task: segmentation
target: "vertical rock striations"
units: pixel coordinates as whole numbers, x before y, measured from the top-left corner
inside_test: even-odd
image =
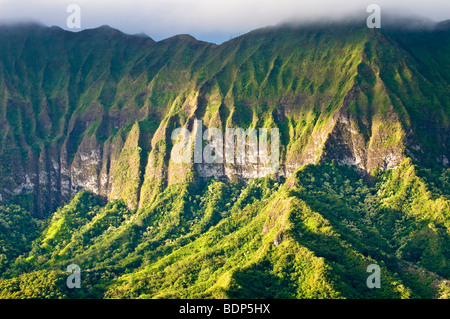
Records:
[[[195,120],[202,120],[205,128],[219,128],[225,134],[226,128],[278,128],[280,132],[280,176],[288,176],[302,164],[333,160],[368,173],[396,167],[406,155],[429,165],[450,165],[450,84],[449,71],[450,30],[441,24],[439,28],[424,30],[402,30],[395,28],[372,30],[356,25],[285,27],[260,29],[218,46],[198,41],[188,36],[178,36],[159,42],[146,38],[129,36],[107,27],[73,33],[54,28],[30,25],[0,27],[0,199],[7,200],[19,197],[33,206],[36,215],[43,216],[74,196],[81,189],[88,189],[109,199],[122,197],[133,210],[150,204],[166,186],[192,181],[194,177],[251,178],[267,175],[270,170],[260,162],[237,165],[226,162],[220,165],[175,163],[169,159],[173,145],[171,135],[175,128],[184,127],[193,132]]]

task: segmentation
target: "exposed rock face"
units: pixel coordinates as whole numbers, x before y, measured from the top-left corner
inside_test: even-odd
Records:
[[[89,30],[74,34],[53,28],[0,28],[0,200],[10,199],[19,194],[31,193],[35,213],[41,216],[54,210],[81,189],[88,189],[109,199],[122,198],[134,209],[147,205],[167,186],[188,181],[197,176],[204,178],[257,178],[273,173],[270,165],[261,163],[177,164],[169,159],[173,145],[171,135],[174,128],[185,127],[192,132],[194,120],[201,119],[205,128],[218,128],[224,132],[229,127],[280,128],[280,166],[275,175],[288,176],[304,164],[330,160],[368,172],[395,168],[406,154],[422,162],[449,166],[450,132],[450,86],[448,52],[450,45],[449,30],[428,30],[427,46],[417,45],[417,31],[385,32],[357,27],[344,26],[325,30],[313,27],[304,29],[269,29],[249,34],[219,46],[201,42],[189,37],[176,37],[157,43],[148,38],[132,37],[110,29]]]

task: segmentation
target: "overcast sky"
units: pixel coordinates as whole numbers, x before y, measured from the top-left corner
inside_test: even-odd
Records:
[[[130,34],[145,33],[154,39],[159,40],[178,34],[190,34],[198,39],[219,43],[229,39],[231,35],[240,32],[248,32],[257,28],[292,20],[303,21],[312,19],[337,18],[351,14],[367,17],[366,8],[368,4],[374,3],[380,5],[382,12],[393,11],[397,13],[419,15],[438,21],[450,19],[450,0],[291,0],[119,0],[0,0],[0,22],[23,21],[30,20],[37,21],[49,26],[57,25],[67,30],[66,20],[69,15],[66,11],[68,4],[78,4],[81,9],[81,29],[98,27],[105,24]]]

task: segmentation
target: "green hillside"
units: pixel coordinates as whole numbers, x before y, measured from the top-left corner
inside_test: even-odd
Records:
[[[201,42],[185,34],[157,42],[149,38],[130,36],[105,26],[76,33],[35,25],[0,26],[0,294],[0,298],[448,298],[450,294],[450,30],[445,22],[428,29],[392,27],[369,29],[356,23],[327,25],[281,26],[257,30],[219,45]],[[203,121],[204,128],[278,128],[280,132],[280,171],[265,176],[263,164],[238,166],[228,163],[212,168],[202,164],[177,164],[170,160],[173,129],[183,127],[192,130],[195,119]],[[73,262],[82,268],[82,289],[66,288],[66,267]],[[368,264],[380,265],[382,289],[369,289],[366,284]]]

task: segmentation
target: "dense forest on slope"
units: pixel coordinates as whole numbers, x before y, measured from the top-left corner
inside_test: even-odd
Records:
[[[450,191],[450,170],[443,170],[436,179],[440,192],[434,192],[424,176],[431,174],[406,160],[399,168],[366,180],[352,169],[332,164],[310,165],[301,168],[282,185],[270,177],[254,179],[245,185],[211,180],[193,189],[186,185],[164,191],[150,208],[133,212],[120,200],[104,203],[97,196],[85,191],[79,192],[71,202],[59,210],[43,225],[35,226],[41,230],[33,239],[24,238],[30,228],[14,228],[14,224],[38,225],[30,215],[7,207],[1,207],[2,216],[12,216],[1,225],[9,226],[11,236],[5,241],[28,252],[17,257],[17,253],[2,254],[2,276],[0,288],[2,298],[44,297],[91,298],[189,298],[430,298],[448,296],[450,246],[449,227]],[[65,266],[76,262],[83,270],[83,289],[69,290],[65,284]],[[369,290],[366,285],[366,267],[373,262],[382,267],[382,289]]]
[[[0,26],[0,298],[448,298],[450,294],[450,84],[450,28],[444,23],[418,29],[393,26],[374,31],[354,23],[332,25],[284,26],[257,30],[219,45],[201,42],[185,34],[158,42],[146,37],[128,36],[108,27],[74,33],[36,25]],[[278,128],[280,132],[281,169],[276,174],[266,175],[262,163],[238,166],[226,163],[213,167],[203,164],[177,164],[170,160],[172,130],[181,126],[190,129],[199,118],[206,127]],[[74,263],[82,268],[82,289],[67,289],[65,267]],[[382,289],[369,289],[366,284],[369,264],[380,265]]]

